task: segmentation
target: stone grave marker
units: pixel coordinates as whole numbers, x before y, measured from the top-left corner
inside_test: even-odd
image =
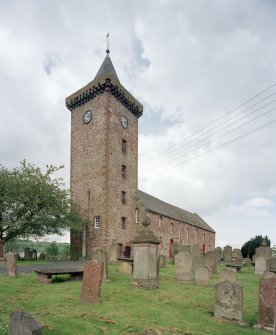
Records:
[[[31,259],[36,261],[37,259],[37,252],[35,249],[31,251]]]
[[[117,259],[118,257],[118,245],[114,242],[113,241],[110,247],[109,252],[108,258],[109,256],[109,262],[111,263],[115,263],[119,260]]]
[[[95,260],[94,260],[87,262],[84,267],[83,280],[81,294],[81,300],[85,302],[96,304],[99,303],[101,286],[103,277],[103,263],[99,261]]]
[[[32,257],[31,252],[29,247],[26,247],[24,250],[24,260],[28,260],[26,261],[32,260]]]
[[[37,258],[40,260],[45,260],[45,253],[40,253],[39,257]]]
[[[210,273],[210,276],[217,272],[217,256],[215,252],[213,251],[208,251],[205,256],[205,265],[208,269]]]
[[[223,271],[220,278],[220,282],[224,281],[235,282],[236,272],[234,269],[228,269],[224,271]]]
[[[226,262],[232,262],[232,247],[228,245],[224,247],[223,252],[223,261]]]
[[[276,317],[275,312],[276,299],[275,295],[276,279],[276,274],[274,273],[269,272],[265,272],[263,276],[260,281],[259,292],[259,324],[263,327],[273,327],[274,325],[274,318]]]
[[[217,247],[216,246],[215,251],[217,258],[218,263],[221,259],[222,261],[223,256],[223,252],[221,247]]]
[[[175,266],[176,276],[176,280],[190,282],[192,282],[193,274],[193,269],[192,256],[193,255],[188,252],[181,252],[175,256]]]
[[[166,264],[166,257],[163,255],[159,255],[158,258],[159,264],[159,268],[164,268]]]
[[[13,313],[12,313],[9,320],[9,335],[38,335],[42,333],[42,326],[34,319],[32,315],[23,311],[17,311]]]
[[[234,259],[234,261],[238,260],[242,260],[243,258],[242,254],[240,249],[236,248],[234,250],[233,248],[232,255],[232,259]]]
[[[273,272],[276,273],[276,257],[274,257],[267,260],[267,271]]]
[[[261,246],[257,248],[256,249],[256,257],[265,257],[267,259],[272,257],[272,250],[267,244],[265,240],[263,240]]]
[[[209,269],[206,267],[202,267],[204,266],[197,268],[195,271],[195,284],[199,286],[207,286],[209,282]]]
[[[97,260],[103,262],[104,270],[103,274],[103,278],[104,280],[108,280],[108,267],[107,254],[103,249],[99,247],[94,247],[92,251],[92,258],[93,260]]]
[[[235,283],[228,281],[224,281],[219,283],[215,287],[215,293],[214,316],[217,317],[223,317],[231,320],[235,320],[242,321],[243,297],[243,288]]]
[[[198,243],[194,245],[192,251],[192,256],[193,268],[193,272],[195,275],[195,270],[200,267],[202,266],[202,249],[201,251],[200,246]]]
[[[264,257],[255,257],[255,274],[263,274],[267,269],[267,259]]]
[[[16,258],[16,254],[12,253],[8,253],[6,254],[7,264],[7,270],[9,275],[14,277],[17,276],[17,271]]]

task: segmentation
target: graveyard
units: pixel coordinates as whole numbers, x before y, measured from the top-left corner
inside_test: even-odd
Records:
[[[165,267],[160,268],[159,278],[160,284],[158,289],[131,288],[132,276],[129,274],[120,273],[118,264],[108,265],[108,280],[103,280],[98,304],[92,304],[81,301],[82,281],[69,281],[67,276],[54,278],[51,285],[43,284],[38,281],[35,273],[22,273],[23,262],[18,261],[17,277],[0,274],[1,289],[0,294],[0,334],[8,334],[7,327],[10,314],[15,311],[20,310],[30,313],[43,327],[42,334],[54,334],[58,335],[69,334],[126,334],[183,334],[190,335],[211,334],[215,335],[228,334],[268,334],[265,330],[255,329],[251,327],[257,323],[258,315],[258,294],[261,275],[255,274],[253,266],[245,266],[237,273],[235,283],[243,287],[243,311],[242,322],[214,317],[214,290],[222,275],[227,269],[224,264],[219,264],[216,272],[204,286],[196,285],[192,282],[185,282],[176,280],[175,265],[167,261]]]

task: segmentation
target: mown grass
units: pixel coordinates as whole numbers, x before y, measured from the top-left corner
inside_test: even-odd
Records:
[[[244,300],[243,317],[246,324],[242,326],[237,322],[226,320],[217,320],[213,316],[214,285],[218,282],[219,273],[214,276],[207,287],[200,287],[190,284],[186,284],[175,281],[175,273],[173,264],[167,264],[166,268],[160,270],[160,289],[154,290],[134,289],[130,287],[131,277],[126,275],[119,274],[117,265],[113,265],[109,267],[110,282],[103,282],[101,294],[101,303],[97,305],[86,304],[80,301],[81,282],[58,282],[48,285],[39,284],[35,274],[22,274],[15,278],[0,274],[0,324],[7,324],[10,313],[16,310],[23,310],[32,314],[44,327],[43,334],[67,335],[117,334],[132,335],[153,328],[160,328],[164,334],[189,334],[193,335],[210,334],[214,335],[255,334],[267,334],[263,331],[250,328],[257,320],[259,276],[255,275],[251,267],[243,268],[241,273],[236,275],[236,281],[244,287]],[[223,266],[219,266],[219,271],[223,271]]]

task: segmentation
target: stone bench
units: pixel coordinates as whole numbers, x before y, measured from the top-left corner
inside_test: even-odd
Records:
[[[70,279],[74,281],[82,280],[83,276],[83,270],[79,269],[65,268],[61,268],[57,269],[43,269],[35,270],[36,273],[38,277],[39,282],[48,284],[52,283],[52,276],[55,275],[55,276],[60,275],[70,275]]]
[[[226,267],[228,267],[235,270],[236,272],[240,272],[241,269],[244,265],[244,263],[224,263]]]

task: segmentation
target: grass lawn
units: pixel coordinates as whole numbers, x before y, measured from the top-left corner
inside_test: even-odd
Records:
[[[86,304],[80,301],[81,282],[68,281],[58,282],[49,285],[38,283],[36,274],[21,274],[16,278],[0,275],[0,335],[7,334],[1,327],[7,324],[10,313],[16,310],[23,310],[32,314],[44,327],[43,334],[67,335],[118,334],[136,334],[151,328],[159,328],[166,334],[200,335],[204,334],[221,335],[270,334],[261,330],[256,330],[251,327],[257,322],[259,276],[253,273],[253,268],[249,267],[243,268],[241,273],[236,275],[236,282],[244,286],[244,299],[243,318],[247,325],[242,326],[235,322],[227,320],[218,320],[213,318],[214,285],[218,282],[219,274],[214,275],[208,287],[200,287],[190,284],[186,284],[175,281],[175,273],[173,264],[167,263],[166,268],[160,270],[160,289],[154,290],[134,289],[130,287],[131,277],[119,273],[116,265],[109,266],[109,272],[110,282],[102,282],[101,303],[97,305]],[[223,271],[223,266],[219,266],[219,272]]]

